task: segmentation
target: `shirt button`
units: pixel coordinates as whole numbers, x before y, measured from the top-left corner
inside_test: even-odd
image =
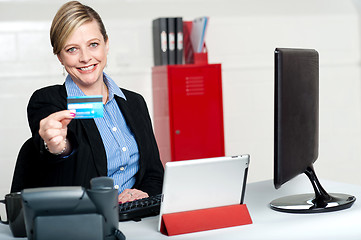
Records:
[[[126,169],[124,167],[120,167],[120,171],[124,171]]]
[[[123,147],[122,150],[124,152],[128,149],[125,147]]]
[[[113,132],[117,131],[117,129],[118,128],[114,127],[112,129]]]
[[[119,185],[115,185],[114,188],[115,189],[119,189]]]

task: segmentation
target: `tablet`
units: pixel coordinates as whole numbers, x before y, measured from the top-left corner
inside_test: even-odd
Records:
[[[191,160],[168,162],[166,163],[163,183],[162,198],[158,230],[160,231],[161,222],[163,214],[202,209],[238,204],[242,204],[244,199],[248,169],[250,158],[248,154],[235,156],[210,158]]]

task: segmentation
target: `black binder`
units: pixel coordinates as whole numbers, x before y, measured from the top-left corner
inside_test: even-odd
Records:
[[[168,64],[176,64],[176,33],[175,18],[169,17],[171,18],[167,18],[168,22],[168,60]]]
[[[153,48],[154,64],[155,66],[162,65],[167,65],[168,63],[168,43],[167,37],[168,39],[167,24],[167,18],[158,18],[154,20],[153,20],[152,24],[153,32]]]
[[[175,21],[176,21],[176,64],[183,64],[183,21],[182,17],[177,17]]]

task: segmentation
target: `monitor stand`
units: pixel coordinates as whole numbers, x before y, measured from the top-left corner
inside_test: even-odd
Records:
[[[336,193],[329,194],[324,190],[316,176],[315,172],[312,166],[306,169],[305,173],[308,177],[311,182],[314,189],[315,193],[294,195],[279,198],[271,202],[270,205],[271,209],[278,211],[290,213],[315,213],[336,211],[345,209],[350,208],[356,199],[354,196],[346,194]]]

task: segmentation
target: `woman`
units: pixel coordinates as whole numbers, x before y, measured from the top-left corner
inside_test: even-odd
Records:
[[[54,186],[77,185],[88,187],[91,178],[99,176],[108,176],[114,179],[115,186],[119,191],[118,202],[124,202],[142,198],[161,193],[163,177],[163,168],[154,136],[148,110],[143,97],[136,93],[117,87],[114,81],[107,75],[103,71],[107,61],[107,54],[109,50],[109,40],[101,18],[93,9],[76,1],[72,1],[63,5],[58,11],[52,22],[50,33],[52,47],[60,62],[68,73],[64,84],[51,86],[37,90],[31,97],[28,107],[28,117],[29,123],[35,143],[39,147],[43,176],[40,185]],[[92,119],[73,119],[77,114],[67,109],[67,96],[102,95],[104,106],[104,117]]]

